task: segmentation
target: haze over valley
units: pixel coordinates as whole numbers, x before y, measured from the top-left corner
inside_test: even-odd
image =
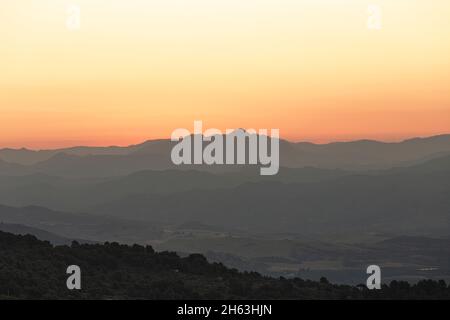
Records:
[[[397,143],[386,143],[366,140],[325,144],[297,143],[282,140],[280,146],[281,171],[275,176],[260,176],[257,166],[175,166],[170,163],[170,151],[173,143],[168,140],[151,141],[127,147],[78,147],[52,150],[0,149],[0,230],[20,234],[30,233],[56,244],[64,244],[74,240],[87,243],[111,241],[130,244],[150,244],[157,250],[177,251],[182,255],[190,253],[203,253],[210,259],[241,270],[255,270],[267,275],[299,276],[314,279],[326,276],[335,281],[346,283],[363,282],[365,266],[375,262],[384,267],[386,280],[400,278],[416,281],[422,278],[450,278],[449,246],[450,230],[450,134],[432,137],[412,139]]]

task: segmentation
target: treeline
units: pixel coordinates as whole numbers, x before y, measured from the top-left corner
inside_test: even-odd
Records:
[[[227,268],[219,263],[209,263],[203,255],[195,254],[182,258],[171,252],[155,252],[151,246],[130,246],[113,243],[81,245],[75,242],[70,246],[53,246],[48,242],[41,241],[30,235],[21,236],[0,232],[0,299],[450,299],[450,287],[443,281],[426,280],[413,285],[407,283],[394,281],[378,290],[371,291],[362,286],[333,285],[324,278],[317,282],[297,278],[291,279],[265,277],[255,272],[241,272]],[[66,270],[69,265],[78,265],[81,269],[81,290],[68,290],[66,286],[67,275]]]

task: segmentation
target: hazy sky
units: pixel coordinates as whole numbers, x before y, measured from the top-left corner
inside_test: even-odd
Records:
[[[450,132],[450,0],[139,0],[12,0],[0,2],[0,146],[44,148],[83,144],[90,145],[129,144],[152,138],[169,137],[173,130],[180,127],[192,128],[193,120],[203,120],[205,127],[226,128],[279,128],[282,137],[294,140],[309,140],[319,142],[365,138],[388,140]],[[382,10],[382,30],[370,30],[367,26],[369,4],[377,4]],[[80,5],[81,29],[73,31],[66,27],[68,4]]]

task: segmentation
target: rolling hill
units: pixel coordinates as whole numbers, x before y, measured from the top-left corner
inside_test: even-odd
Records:
[[[4,266],[0,275],[0,299],[362,299],[366,298],[389,299],[450,299],[450,289],[444,281],[422,281],[417,284],[411,285],[405,282],[394,282],[389,285],[383,285],[381,290],[374,292],[361,287],[331,284],[323,277],[320,282],[308,281],[297,278],[292,279],[264,277],[257,273],[241,273],[234,269],[229,269],[218,263],[208,263],[204,256],[195,253],[184,258],[170,252],[155,252],[151,246],[128,246],[111,243],[88,245],[59,246],[55,247],[32,236],[18,236],[0,231],[0,266]],[[82,269],[82,290],[68,290],[66,286],[67,275],[65,269],[74,263]]]
[[[328,180],[308,183],[285,183],[273,181],[245,183],[236,187],[211,190],[193,190],[166,195],[150,194],[134,194],[92,207],[90,211],[135,219],[164,221],[168,223],[194,221],[255,232],[293,232],[311,234],[342,232],[368,232],[373,231],[400,234],[450,235],[450,157],[444,157],[419,165],[376,173],[347,175]]]

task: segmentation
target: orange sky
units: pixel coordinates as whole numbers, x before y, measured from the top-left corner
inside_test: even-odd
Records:
[[[16,0],[0,2],[0,147],[50,148],[73,145],[125,145],[153,138],[169,137],[173,130],[180,127],[192,128],[194,120],[203,120],[204,127],[227,128],[279,128],[282,137],[293,140],[308,140],[318,142],[364,138],[392,140],[450,132],[450,1],[444,0],[184,0]],[[372,3],[381,6],[383,28],[378,31],[367,29],[367,6]],[[81,28],[77,32],[66,29],[67,4],[79,4],[81,11]]]

